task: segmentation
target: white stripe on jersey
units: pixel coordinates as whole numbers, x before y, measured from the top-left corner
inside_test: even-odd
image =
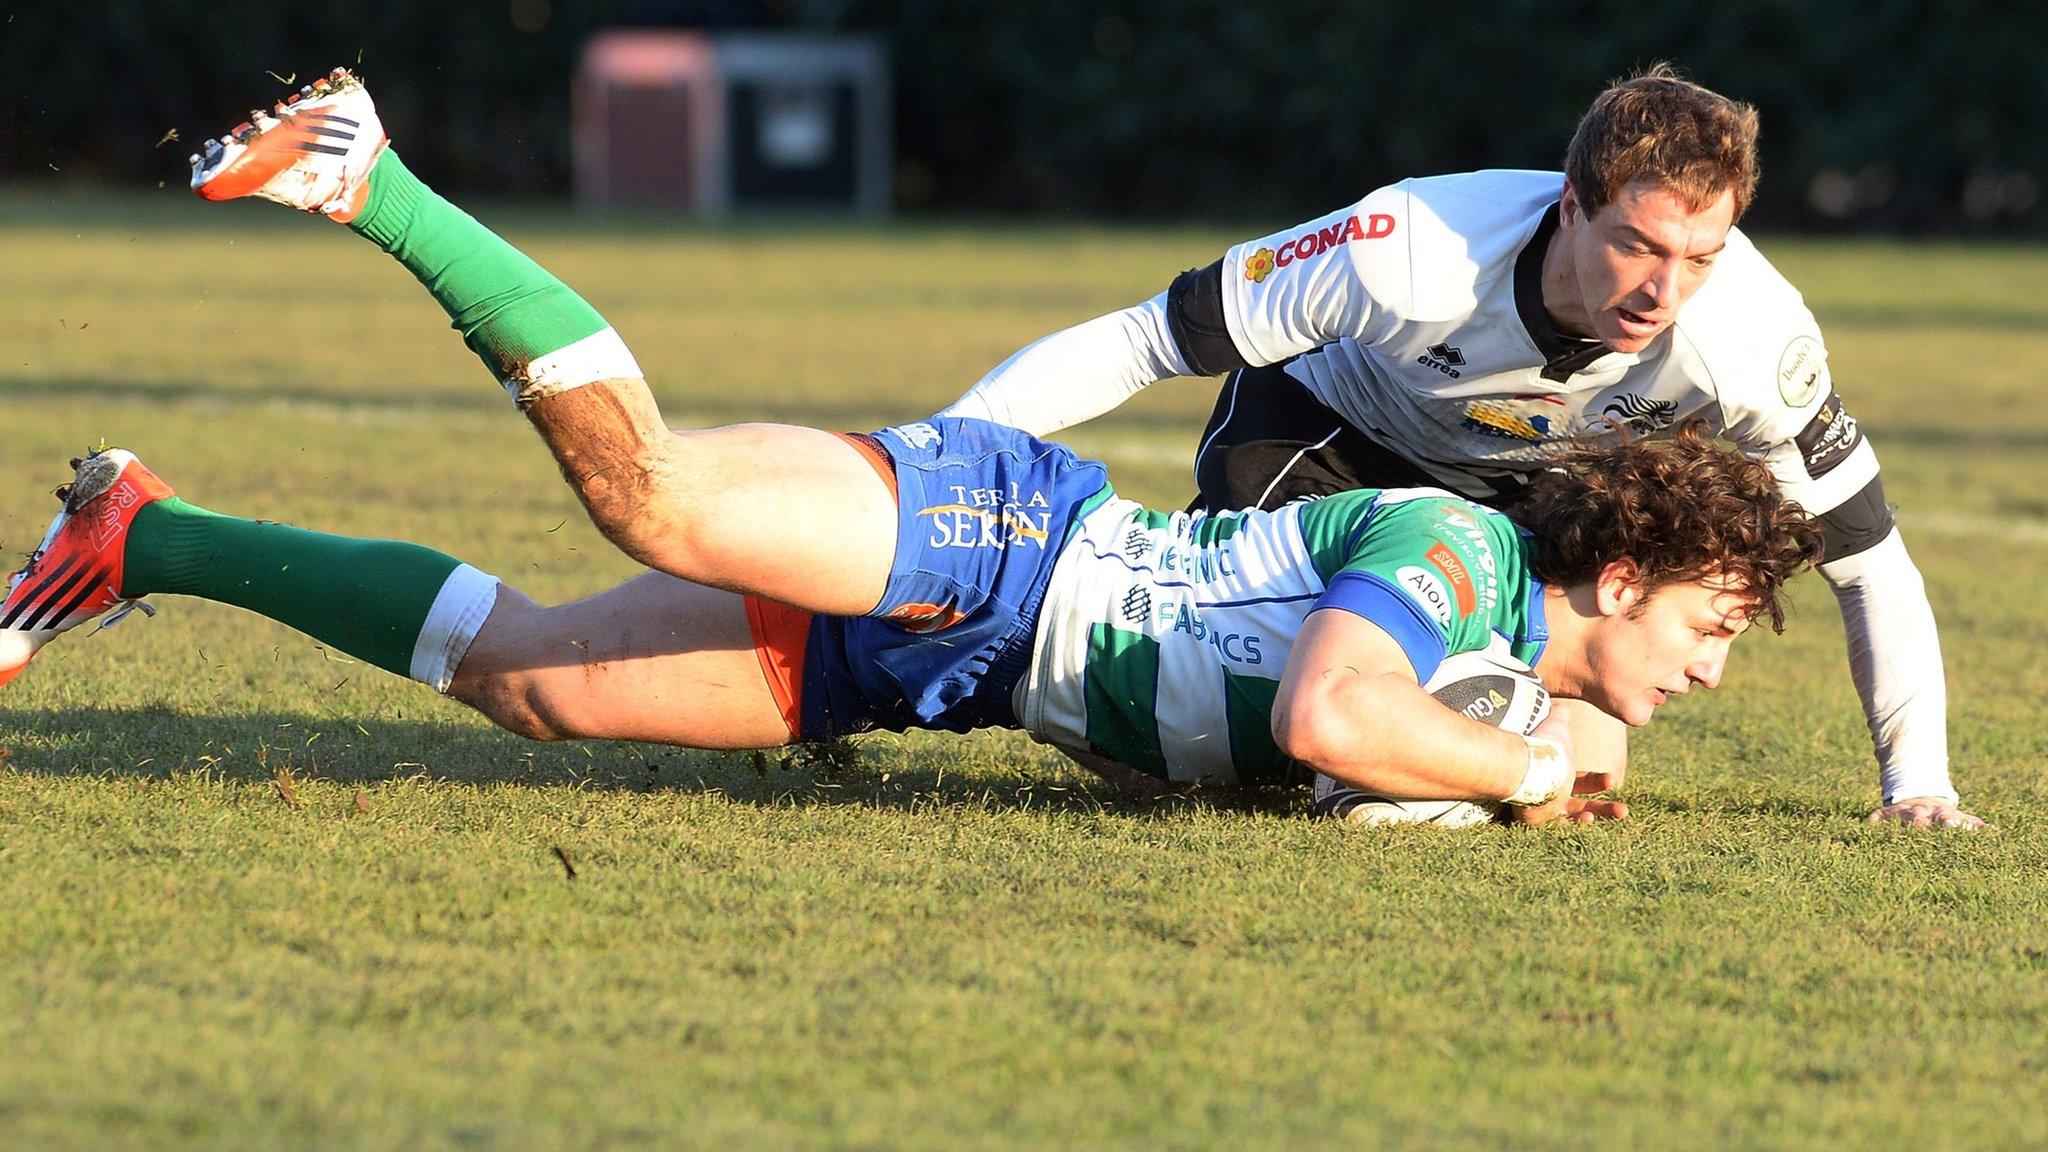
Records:
[[[1153,714],[1170,779],[1235,783],[1225,697],[1226,674],[1278,683],[1309,606],[1324,590],[1300,530],[1298,504],[1267,513],[1242,514],[1239,528],[1228,539],[1202,545],[1194,539],[1215,517],[1174,512],[1163,527],[1149,527],[1153,514],[1119,497],[1084,517],[1055,566],[1041,613],[1031,673],[1019,684],[1018,716],[1034,737],[1057,746],[1090,751],[1087,688],[1091,634],[1102,626],[1157,647],[1158,673]]]

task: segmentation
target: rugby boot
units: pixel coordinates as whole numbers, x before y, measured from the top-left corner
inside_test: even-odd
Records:
[[[110,626],[136,607],[151,612],[140,600],[121,596],[128,531],[139,509],[173,494],[172,489],[124,449],[102,449],[74,462],[74,482],[57,490],[63,506],[24,568],[12,577],[5,601],[0,603],[0,686],[12,680],[43,646],[58,635],[111,611],[101,627]]]
[[[368,174],[389,143],[370,97],[360,80],[346,69],[338,68],[267,110],[252,110],[248,120],[217,139],[207,140],[191,158],[191,188],[201,197],[218,202],[252,195],[347,222],[360,213],[368,197]]]

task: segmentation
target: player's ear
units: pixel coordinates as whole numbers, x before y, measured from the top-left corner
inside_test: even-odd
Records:
[[[1581,201],[1569,177],[1564,180],[1559,209],[1561,225],[1576,225],[1580,215]]]
[[[1631,558],[1621,558],[1604,565],[1596,579],[1594,588],[1596,604],[1601,616],[1611,616],[1627,612],[1639,605],[1646,595],[1639,566]]]

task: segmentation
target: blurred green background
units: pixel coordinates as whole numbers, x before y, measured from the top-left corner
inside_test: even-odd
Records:
[[[116,0],[80,5],[15,2],[0,25],[0,179],[43,185],[111,184],[145,189],[182,179],[189,142],[235,122],[271,73],[304,78],[341,63],[361,67],[416,166],[455,194],[562,195],[568,190],[570,73],[587,36],[608,27],[854,31],[878,35],[894,52],[899,204],[908,209],[1217,217],[1277,224],[1317,215],[1400,177],[1481,167],[1555,167],[1575,120],[1606,81],[1661,58],[1763,111],[1764,189],[1751,223],[1767,228],[2038,234],[2048,223],[2040,195],[2048,163],[2048,74],[2038,50],[2048,39],[2048,6],[2028,1],[1679,0],[1658,4],[1492,0],[1462,4],[1331,3],[1326,0],[987,3],[982,0],[335,0],[299,5],[232,0]]]

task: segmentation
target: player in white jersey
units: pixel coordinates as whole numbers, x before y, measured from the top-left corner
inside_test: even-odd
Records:
[[[60,634],[152,595],[192,595],[253,610],[459,699],[521,736],[635,739],[706,748],[763,748],[877,728],[1019,726],[1065,749],[1169,780],[1276,779],[1295,765],[1386,796],[1507,801],[1529,821],[1619,813],[1573,797],[1575,726],[1558,717],[1528,736],[1484,725],[1434,700],[1419,686],[1448,654],[1492,648],[1531,663],[1549,691],[1639,725],[1671,696],[1718,682],[1732,640],[1761,615],[1779,625],[1778,589],[1818,552],[1818,536],[1757,464],[1692,437],[1587,450],[1535,486],[1540,536],[1442,490],[1355,493],[1286,509],[1217,516],[1156,515],[1114,496],[1101,466],[1000,424],[942,416],[857,437],[777,424],[670,430],[628,350],[599,314],[556,279],[414,178],[392,151],[361,83],[340,71],[195,155],[193,188],[214,200],[259,195],[340,220],[393,255],[427,287],[540,433],[601,531],[653,571],[584,601],[546,608],[455,558],[413,544],[349,539],[187,505],[128,451],[104,451],[77,462],[59,514],[0,602],[0,684]]]
[[[1823,571],[1843,611],[1854,678],[1875,744],[1885,805],[1872,817],[1970,828],[1982,822],[1959,809],[1948,771],[1943,670],[1932,610],[1885,501],[1875,454],[1833,389],[1820,332],[1799,294],[1734,226],[1754,191],[1756,113],[1658,68],[1604,92],[1582,123],[1560,172],[1490,171],[1400,181],[1320,219],[1236,246],[1149,301],[1047,337],[1014,354],[947,410],[1045,435],[1104,412],[1140,388],[1167,376],[1228,374],[1196,459],[1200,508],[1263,506],[1354,488],[1433,484],[1506,508],[1563,439],[1619,429],[1656,433],[1696,416],[1772,468],[1788,495],[1817,519],[1827,540]],[[1608,755],[1618,768],[1626,750],[1618,729]]]

